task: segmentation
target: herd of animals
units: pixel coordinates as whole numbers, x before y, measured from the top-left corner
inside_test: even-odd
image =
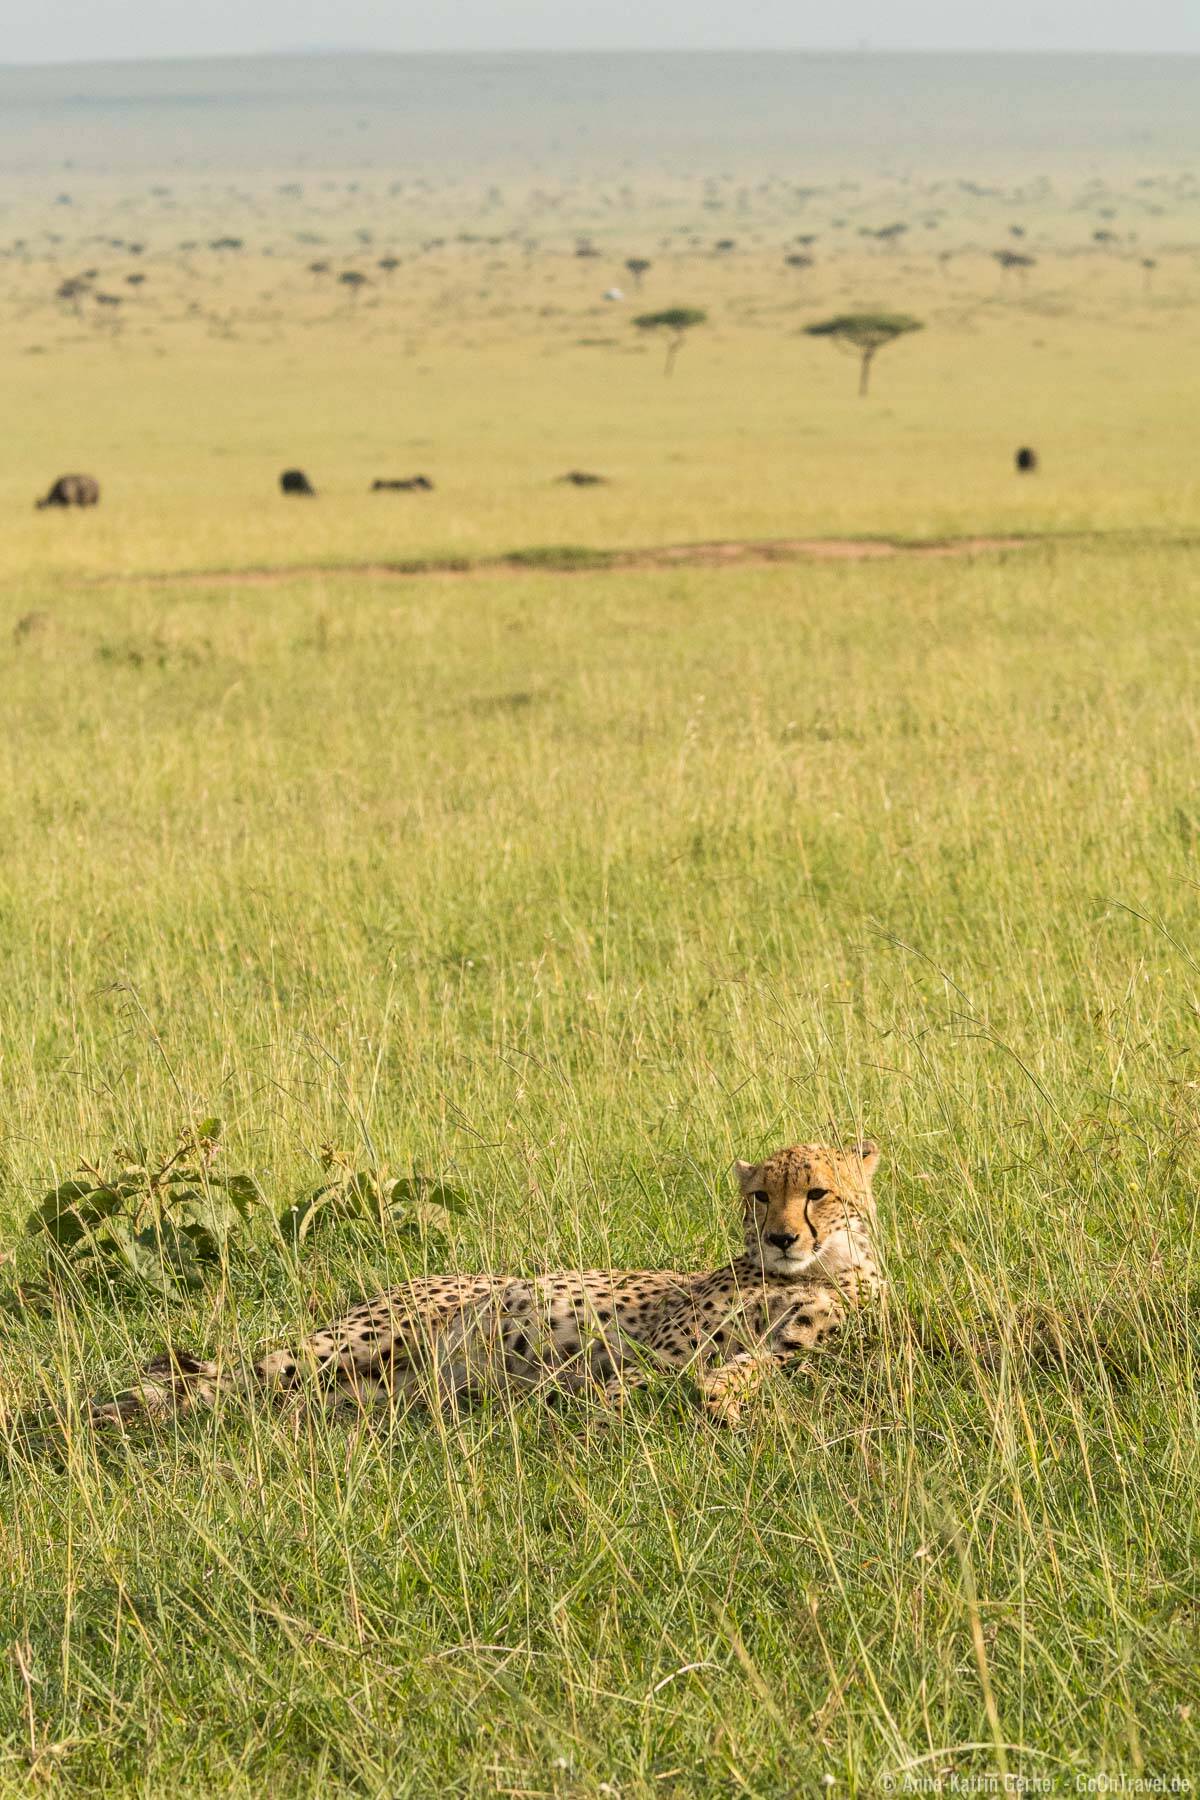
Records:
[[[36,502],[37,509],[52,507],[89,507],[98,504],[100,497],[99,484],[93,476],[82,474],[70,474],[58,477],[45,496]],[[374,479],[371,492],[432,492],[434,482],[423,473],[404,478]],[[280,491],[287,496],[315,496],[317,491],[305,471],[296,467],[282,471],[279,480]],[[557,478],[559,482],[581,487],[605,485],[608,478],[589,471],[574,469]],[[1022,446],[1014,454],[1014,465],[1019,474],[1035,473],[1039,465],[1038,453],[1030,446]]]

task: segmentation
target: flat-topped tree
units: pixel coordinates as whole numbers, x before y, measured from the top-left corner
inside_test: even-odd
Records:
[[[886,313],[855,313],[841,315],[804,327],[807,335],[829,338],[836,347],[860,358],[860,397],[868,393],[871,366],[878,351],[904,335],[922,329],[923,322],[909,315]]]
[[[658,331],[667,334],[667,352],[664,374],[668,377],[672,372],[675,358],[689,330],[708,321],[704,310],[687,307],[674,307],[658,312],[639,315],[632,321],[636,328],[647,332]]]
[[[626,260],[625,267],[633,279],[636,291],[640,291],[645,274],[649,271],[652,265],[649,259],[641,257],[633,257]]]
[[[1028,253],[1014,251],[1005,247],[992,252],[993,259],[1005,273],[1018,273],[1023,282],[1029,269],[1036,265],[1036,258]]]

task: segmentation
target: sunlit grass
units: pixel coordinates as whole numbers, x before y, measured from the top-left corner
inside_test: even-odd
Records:
[[[270,201],[242,219],[243,252],[210,252],[194,195],[166,218],[153,201],[100,188],[54,222],[64,241],[47,242],[44,215],[29,215],[25,250],[8,254],[0,330],[9,404],[22,428],[0,441],[0,568],[10,579],[32,568],[78,574],[475,557],[559,542],[601,548],[729,538],[880,534],[920,538],[1002,531],[1191,531],[1200,499],[1193,449],[1195,250],[1191,198],[1122,196],[1123,220],[1138,231],[1107,250],[1094,245],[1081,183],[1068,177],[1053,205],[865,184],[853,202],[826,193],[802,219],[777,196],[735,227],[736,252],[716,256],[700,180],[681,193],[669,248],[658,248],[666,223],[647,202],[603,226],[594,260],[572,254],[582,195],[535,226],[521,196],[486,223],[504,242],[459,241],[434,198],[414,217],[379,194],[345,194],[336,214]],[[815,318],[855,308],[911,311],[925,329],[881,355],[869,398],[858,399],[856,363],[803,332]],[[706,309],[667,381],[660,346],[632,327],[639,310],[677,304]],[[32,509],[53,478],[78,467],[97,476],[104,492],[98,512],[78,519]],[[94,264],[122,307],[73,312],[54,296],[63,278]],[[998,274],[992,252],[1020,211],[1038,258],[1024,285]],[[652,265],[637,303],[603,301],[631,249],[650,245]],[[911,236],[889,251],[858,235],[881,215],[910,219]],[[816,233],[815,267],[798,278],[782,255],[800,228]],[[436,482],[432,494],[370,493],[372,480],[423,472]],[[317,500],[283,499],[277,476],[294,464],[310,473]],[[602,473],[610,485],[577,490],[556,480],[572,467]],[[1039,475],[1018,479],[1012,457],[1021,443],[1039,449]],[[148,242],[138,259],[95,238],[137,232]],[[371,281],[352,302],[335,278],[350,264]],[[392,238],[402,267],[381,279],[376,260]],[[1149,249],[1161,260],[1148,290],[1138,258]],[[319,250],[298,240],[306,218],[324,240]]]
[[[51,1176],[133,1137],[167,1143],[184,1116],[224,1115],[230,1152],[281,1203],[316,1175],[322,1144],[457,1178],[470,1208],[446,1265],[698,1264],[726,1255],[734,1234],[728,1160],[799,1137],[868,1128],[886,1148],[879,1188],[893,1298],[809,1378],[779,1379],[741,1437],[717,1437],[669,1384],[614,1421],[580,1406],[347,1425],[248,1408],[101,1445],[70,1414],[68,1400],[121,1382],[167,1339],[228,1356],[287,1336],[403,1266],[383,1244],[334,1234],[292,1278],[268,1244],[219,1291],[175,1309],[81,1305],[0,1322],[3,1407],[67,1407],[58,1449],[6,1463],[0,1537],[8,1594],[0,1684],[4,1790],[226,1793],[792,1793],[820,1783],[865,1796],[903,1769],[1078,1774],[1196,1767],[1195,1225],[1200,1074],[1195,1065],[1196,567],[1188,550],[1059,548],[959,562],[363,580],[332,575],[263,587],[14,582],[0,624],[8,725],[0,768],[1,1030],[5,1101],[0,1246],[28,1266],[18,1222]]]
[[[49,1407],[61,1421],[33,1446],[16,1431],[0,1476],[0,1792],[642,1795],[877,1794],[890,1777],[1178,1775],[1197,1767],[1197,1534],[1197,619],[1193,191],[1130,163],[1106,194],[1089,173],[971,192],[947,174],[754,194],[735,224],[711,210],[704,176],[636,175],[616,212],[596,186],[494,200],[467,184],[394,198],[374,183],[143,194],[79,170],[71,209],[18,186],[8,198],[0,342],[12,428],[0,441],[0,660],[8,730],[0,737],[1,1282],[35,1269],[23,1216],[52,1180],[135,1141],[165,1151],[185,1121],[222,1115],[230,1167],[253,1168],[276,1211],[319,1178],[324,1153],[451,1177],[468,1198],[458,1241],[416,1249],[344,1229],[316,1237],[295,1272],[264,1223],[225,1283],[177,1305],[67,1295],[52,1315],[0,1311],[0,1421]],[[728,1162],[792,1138],[875,1134],[891,1302],[809,1376],[776,1381],[743,1435],[716,1436],[680,1385],[637,1396],[619,1421],[577,1405],[345,1424],[230,1402],[218,1416],[97,1444],[74,1410],[171,1341],[230,1359],[284,1341],[413,1266],[707,1265],[736,1240]],[[727,540],[1013,535],[1055,540],[971,559],[641,570],[602,566],[614,550]],[[860,305],[914,312],[926,329],[881,358],[865,402],[852,364],[801,334],[812,318]],[[675,303],[707,310],[668,380],[630,315]],[[73,314],[54,289],[88,263],[123,285],[132,234],[147,241],[121,308]],[[52,478],[81,468],[103,484],[94,514],[33,511]],[[1018,216],[1038,259],[1024,284],[999,276],[992,254]],[[632,250],[652,258],[637,306],[601,300]],[[816,233],[815,266],[799,277],[781,258],[801,228]],[[421,472],[434,493],[370,494],[371,480]],[[902,216],[912,233],[888,251],[859,231]],[[304,466],[318,498],[282,499],[277,476]],[[354,302],[334,282],[347,264],[373,273]],[[578,491],[555,478],[582,466],[610,482]],[[1012,472],[1018,443],[1040,450],[1037,477]],[[484,574],[419,571],[515,556]],[[245,235],[243,253],[205,248],[225,228]],[[405,580],[345,571],[406,564]]]

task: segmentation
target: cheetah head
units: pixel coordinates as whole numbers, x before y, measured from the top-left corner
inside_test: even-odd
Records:
[[[768,1275],[827,1281],[848,1291],[874,1292],[881,1285],[873,1243],[875,1211],[871,1182],[881,1156],[875,1143],[866,1141],[845,1151],[814,1144],[799,1145],[778,1151],[759,1164],[736,1162],[735,1169],[743,1197],[747,1256]]]

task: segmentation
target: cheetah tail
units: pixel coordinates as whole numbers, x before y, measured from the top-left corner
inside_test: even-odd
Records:
[[[106,1400],[92,1400],[86,1410],[93,1425],[103,1426],[143,1419],[162,1419],[172,1414],[210,1408],[215,1402],[218,1393],[231,1384],[214,1362],[201,1360],[184,1351],[170,1349],[146,1365],[143,1375],[134,1386]]]

